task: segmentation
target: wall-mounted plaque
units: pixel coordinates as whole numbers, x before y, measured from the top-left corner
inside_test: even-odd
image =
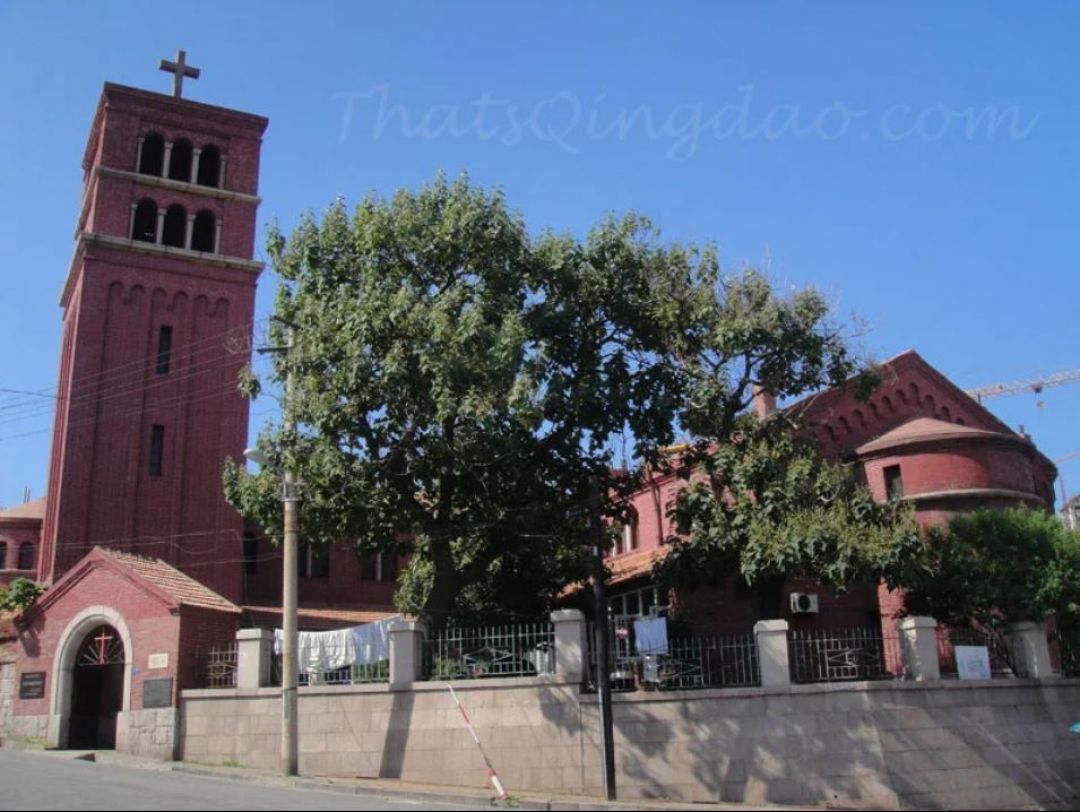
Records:
[[[169,660],[169,654],[167,653],[154,653],[149,655],[147,669],[163,669],[168,668]]]
[[[143,708],[172,707],[172,696],[173,678],[158,678],[156,679],[144,679],[143,684],[143,693],[142,702]]]
[[[22,673],[20,677],[19,696],[20,699],[40,699],[44,698],[45,692],[45,672],[30,672]]]

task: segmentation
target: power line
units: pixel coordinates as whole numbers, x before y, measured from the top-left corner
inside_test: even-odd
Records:
[[[71,381],[67,396],[70,401],[87,397],[86,389],[97,387],[124,385],[144,378],[147,373],[156,368],[158,361],[158,354],[153,352],[146,357],[110,367],[95,373],[88,374]],[[257,325],[268,320],[265,318],[242,324],[197,340],[174,346],[170,349],[170,357],[195,358],[202,352],[194,352],[195,348],[210,349],[208,345],[220,342],[228,350],[227,342],[231,336],[244,341],[244,345],[235,351],[230,351],[230,355],[250,354],[252,342],[249,330],[254,331]],[[0,411],[13,410],[40,409],[40,399],[61,400],[62,396],[51,390],[26,390],[4,389],[4,391],[23,394],[23,398],[13,398],[0,404]]]
[[[83,428],[113,420],[136,417],[154,411],[165,412],[211,399],[223,397],[234,391],[242,404],[243,400],[238,390],[236,382],[230,382],[202,393],[197,397],[178,396],[171,399],[149,405],[134,407],[127,410],[115,411],[74,420],[65,424],[68,430]],[[7,442],[12,440],[52,432],[52,428],[47,428],[0,436],[0,442]]]
[[[228,356],[215,356],[189,365],[179,374],[161,375],[150,381],[143,379],[126,384],[106,393],[89,393],[60,403],[70,411],[78,409],[85,405],[101,406],[102,404],[132,395],[139,395],[167,388],[173,385],[186,381],[195,376],[211,372],[217,367],[237,365],[235,359]],[[51,413],[51,409],[35,409],[28,412],[0,418],[0,424],[18,422]]]

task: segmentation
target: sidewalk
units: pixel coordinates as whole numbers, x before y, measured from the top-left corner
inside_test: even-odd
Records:
[[[167,762],[124,755],[109,751],[55,751],[23,747],[14,742],[5,742],[3,746],[36,753],[49,758],[81,759],[101,764],[159,771],[169,771],[269,786],[326,791],[369,796],[390,800],[406,800],[431,803],[489,805],[493,808],[528,810],[697,810],[792,810],[791,806],[771,805],[750,805],[735,803],[690,803],[640,799],[607,802],[595,797],[564,795],[555,793],[511,792],[505,801],[499,802],[490,791],[458,787],[413,783],[387,779],[335,778],[316,776],[287,777],[274,773],[246,768],[183,762]]]

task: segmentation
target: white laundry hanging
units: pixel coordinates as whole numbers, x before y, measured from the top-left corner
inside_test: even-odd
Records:
[[[667,618],[663,617],[657,618],[641,618],[634,621],[635,646],[638,654],[668,654]]]
[[[389,624],[401,618],[399,615],[375,622],[356,626],[351,628],[355,651],[355,663],[359,665],[368,665],[389,659]]]
[[[367,665],[389,659],[389,624],[401,616],[395,616],[376,622],[327,632],[298,632],[297,660],[300,672],[305,674],[322,673],[354,665]],[[284,633],[282,629],[274,629],[274,654],[281,655],[283,648]]]

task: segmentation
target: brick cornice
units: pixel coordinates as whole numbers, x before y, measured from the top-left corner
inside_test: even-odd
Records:
[[[254,281],[265,267],[263,262],[238,257],[202,252],[89,232],[81,232],[77,237],[76,247],[65,283],[61,292],[60,307],[66,307],[75,277],[75,268],[87,246],[95,245],[135,253],[180,260],[194,260],[200,264],[239,270],[250,274]]]
[[[224,200],[233,200],[258,206],[262,199],[258,196],[215,187],[206,186],[99,165],[93,168],[98,176],[110,177],[129,181],[147,186],[206,196]]]
[[[1009,489],[995,488],[964,488],[966,489],[946,490],[904,495],[903,501],[915,503],[953,499],[982,499],[997,498],[1016,499],[1036,503],[1040,505],[1044,504],[1043,499],[1036,494],[1028,492]]]

